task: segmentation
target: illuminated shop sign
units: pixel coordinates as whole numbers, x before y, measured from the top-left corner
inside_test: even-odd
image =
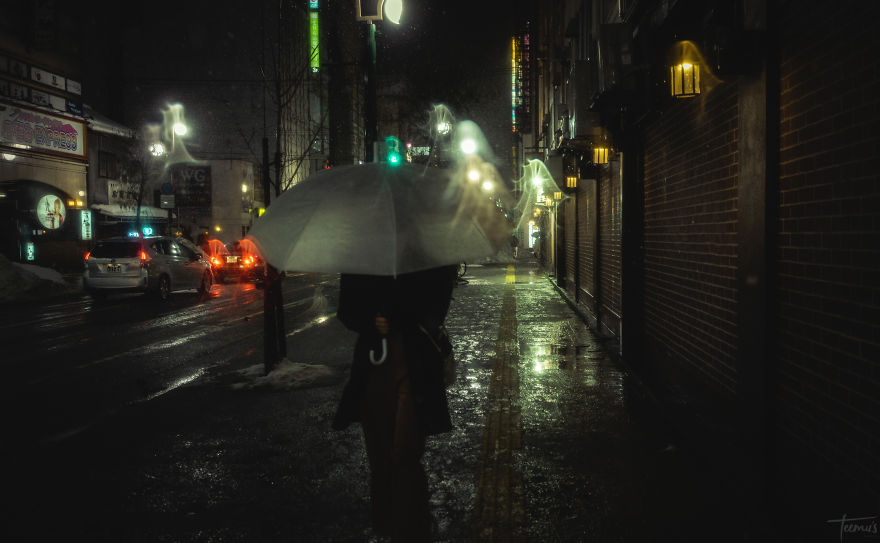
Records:
[[[35,261],[35,246],[33,242],[25,242],[25,257],[26,261]]]
[[[86,240],[91,240],[93,236],[92,229],[92,212],[89,210],[82,210],[80,213],[80,225],[81,239]]]
[[[309,28],[310,36],[310,65],[313,73],[317,73],[320,69],[319,52],[319,23],[318,12],[314,11],[310,11],[310,24]]]
[[[15,106],[0,103],[0,144],[10,145],[15,147],[41,150],[83,158],[86,158],[85,139],[85,124],[75,120],[26,109]]]
[[[41,225],[48,230],[55,230],[61,228],[66,218],[67,212],[64,202],[56,195],[48,194],[41,197],[38,201],[36,209],[36,215]]]

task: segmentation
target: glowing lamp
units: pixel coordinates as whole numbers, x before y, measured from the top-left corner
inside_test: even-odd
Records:
[[[577,187],[577,176],[567,176],[566,179],[566,187],[570,189],[578,188]]]
[[[187,134],[188,129],[186,125],[180,122],[176,122],[173,126],[173,130],[175,134],[179,136],[183,136]]]
[[[470,181],[475,182],[479,181],[481,177],[479,170],[475,169],[472,169],[468,171],[467,176]]]
[[[673,97],[680,98],[694,97],[700,93],[700,69],[699,64],[687,62],[682,62],[679,64],[670,66],[670,92]]]
[[[467,139],[462,140],[460,144],[460,148],[462,152],[468,155],[476,153],[477,146],[476,141],[470,138],[465,138]]]
[[[609,160],[609,148],[597,146],[593,148],[593,163],[597,165],[604,164],[608,164]]]
[[[562,199],[562,192],[560,191],[555,191],[553,196],[554,200],[556,200],[558,201]]]

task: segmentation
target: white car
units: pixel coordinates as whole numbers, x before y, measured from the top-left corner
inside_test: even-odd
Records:
[[[101,240],[84,256],[83,288],[94,297],[99,298],[109,293],[137,291],[154,294],[164,301],[171,292],[196,289],[201,293],[206,293],[214,282],[210,264],[202,251],[184,239],[166,236],[118,237]]]

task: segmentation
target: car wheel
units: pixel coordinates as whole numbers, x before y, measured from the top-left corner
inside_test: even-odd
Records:
[[[162,275],[159,279],[156,290],[156,295],[160,300],[164,301],[168,299],[170,292],[170,278],[166,275]]]
[[[205,271],[202,276],[201,282],[198,290],[199,294],[203,295],[207,294],[210,289],[212,285],[212,277],[210,272]]]

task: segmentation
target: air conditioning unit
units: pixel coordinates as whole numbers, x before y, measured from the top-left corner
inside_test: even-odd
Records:
[[[569,89],[570,94],[568,101],[570,105],[569,130],[570,138],[579,138],[593,136],[599,130],[599,114],[589,111],[593,101],[597,86],[597,66],[595,62],[586,60],[577,60],[572,65]]]

